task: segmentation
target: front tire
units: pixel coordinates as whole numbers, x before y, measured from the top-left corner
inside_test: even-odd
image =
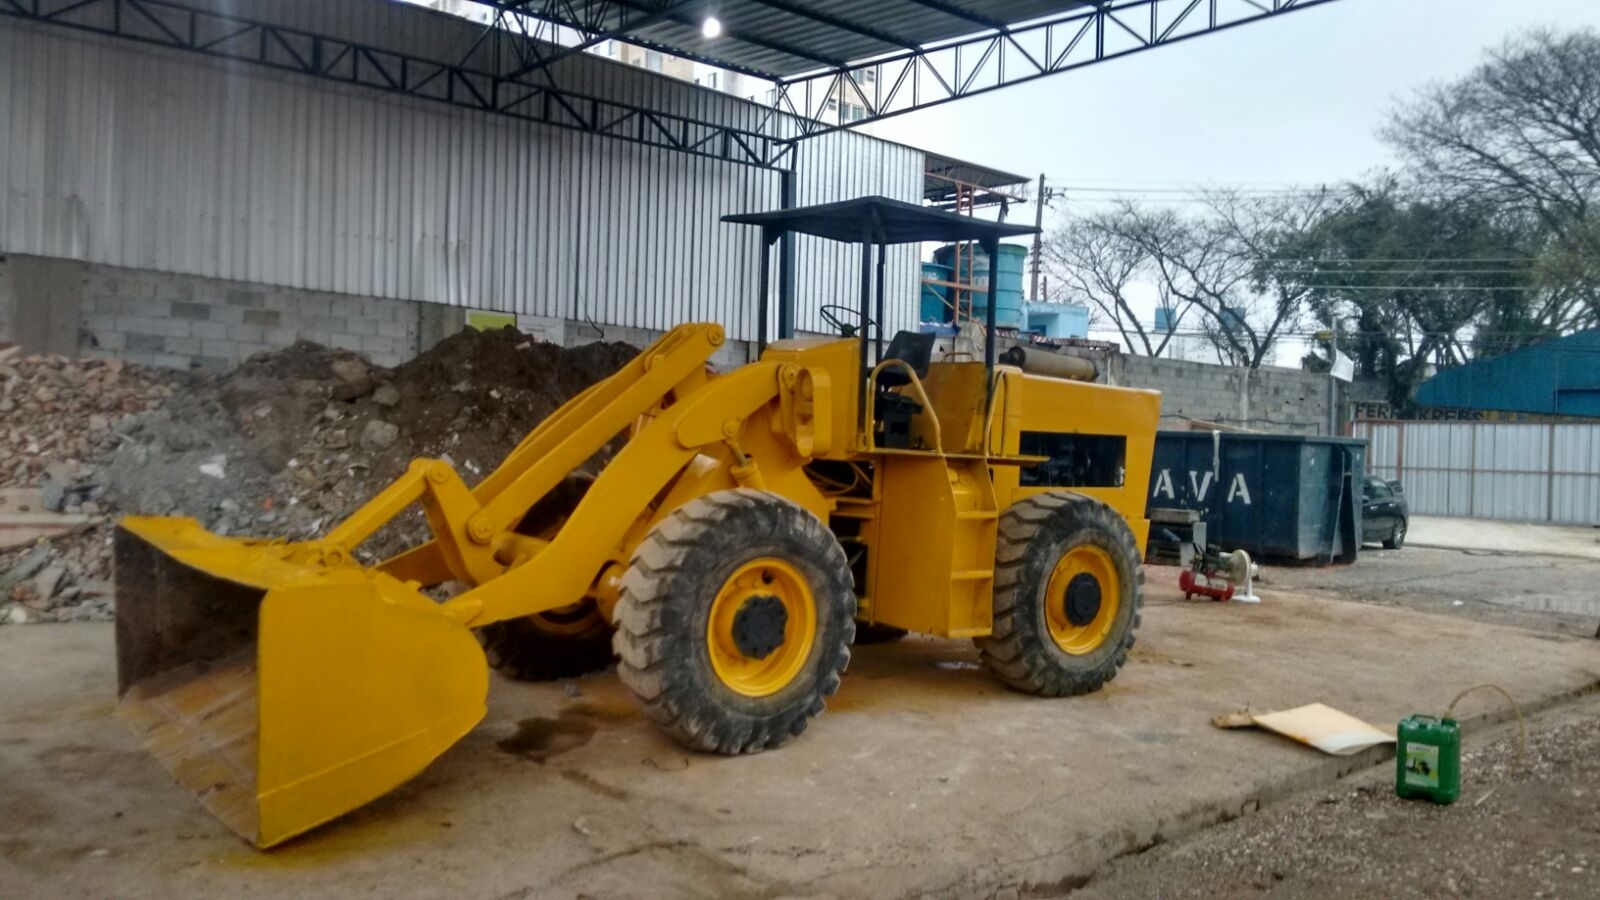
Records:
[[[641,543],[622,582],[614,646],[621,659],[619,673],[648,716],[684,746],[726,754],[754,752],[778,746],[800,734],[838,688],[855,632],[856,601],[846,555],[826,525],[810,512],[777,495],[745,489],[720,491],[684,504],[655,526]]]
[[[989,637],[976,639],[982,661],[1002,683],[1019,691],[1046,696],[1067,696],[1093,692],[1111,680],[1126,660],[1141,619],[1143,573],[1136,540],[1125,520],[1107,505],[1083,496],[1062,491],[1025,497],[1006,510],[999,523],[996,556],[993,630]]]
[[[1396,550],[1403,547],[1407,533],[1408,525],[1406,518],[1399,518],[1395,523],[1388,538],[1383,541],[1383,546],[1387,549]]]

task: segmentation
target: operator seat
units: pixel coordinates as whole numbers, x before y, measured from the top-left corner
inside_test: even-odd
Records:
[[[923,411],[923,406],[913,397],[895,392],[891,389],[909,384],[912,379],[905,367],[896,366],[879,370],[877,378],[877,392],[874,398],[874,417],[878,431],[875,441],[877,446],[889,449],[911,449],[910,425],[913,417]],[[906,363],[919,380],[927,376],[937,335],[903,331],[896,332],[885,352],[883,360],[899,360]]]

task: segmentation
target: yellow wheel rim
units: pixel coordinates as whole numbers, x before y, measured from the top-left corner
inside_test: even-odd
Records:
[[[712,603],[707,628],[707,642],[711,666],[722,683],[739,694],[750,697],[766,697],[781,691],[801,673],[815,643],[817,613],[814,595],[806,579],[792,564],[776,558],[759,558],[738,568],[724,583]]]
[[[1046,623],[1052,639],[1061,650],[1072,655],[1083,655],[1093,652],[1105,643],[1117,619],[1120,603],[1120,579],[1113,559],[1104,549],[1090,545],[1081,545],[1068,550],[1057,563],[1047,585],[1044,601]]]

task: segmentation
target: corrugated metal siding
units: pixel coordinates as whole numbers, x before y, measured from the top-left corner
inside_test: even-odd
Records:
[[[1600,524],[1600,424],[1468,423],[1418,422],[1356,422],[1353,434],[1369,440],[1368,470],[1377,476],[1401,479],[1412,512],[1423,514],[1583,525]]]
[[[800,143],[796,192],[798,206],[827,203],[873,193],[919,203],[923,187],[922,153],[902,145],[883,142],[862,146],[857,135],[837,131]],[[795,260],[799,276],[796,294],[796,328],[807,331],[832,332],[816,312],[822,304],[841,304],[855,309],[860,295],[860,247],[809,237],[796,239]],[[889,247],[886,275],[886,335],[903,328],[915,329],[918,319],[918,293],[920,289],[920,244]]]
[[[692,318],[721,321],[735,339],[753,339],[759,240],[754,229],[720,223],[724,213],[777,208],[780,179],[771,172],[180,53],[8,22],[0,25],[0,177],[0,250],[168,272],[660,329]],[[823,202],[871,192],[916,202],[921,192],[921,151],[844,132],[805,143],[799,158],[799,202]],[[754,128],[764,112],[757,106],[601,60],[577,57],[563,62],[563,87]],[[856,258],[845,248],[804,244],[798,254],[800,309],[855,296]],[[890,329],[915,321],[916,248],[900,248],[892,259]]]

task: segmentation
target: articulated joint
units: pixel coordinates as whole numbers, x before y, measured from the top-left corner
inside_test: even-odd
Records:
[[[293,546],[293,550],[285,559],[296,563],[334,567],[343,566],[351,562],[350,554],[341,544],[325,541],[317,541]]]
[[[467,522],[466,529],[468,537],[477,544],[488,544],[495,533],[494,525],[487,515],[481,512],[472,516]]]

